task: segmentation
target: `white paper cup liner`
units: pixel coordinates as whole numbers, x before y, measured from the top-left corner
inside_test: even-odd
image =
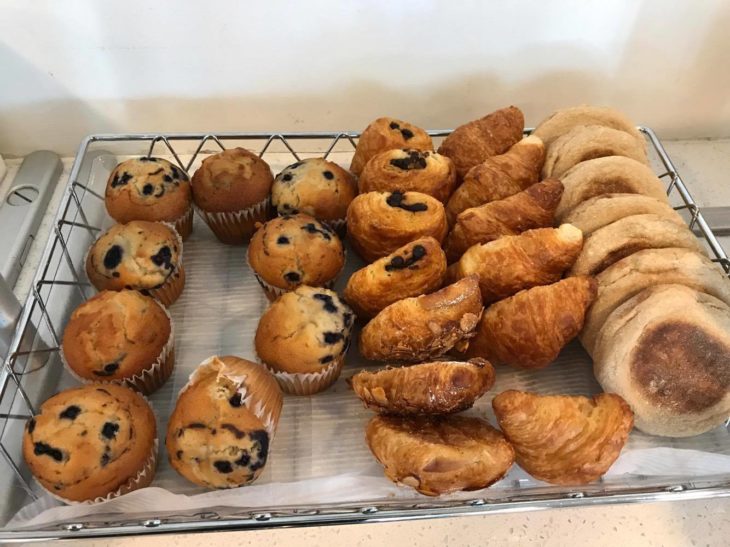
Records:
[[[271,199],[267,196],[264,200],[246,209],[232,212],[208,212],[196,206],[195,208],[200,216],[208,225],[220,241],[229,244],[242,244],[248,241],[255,231],[255,226],[256,222],[265,222],[267,218]]]
[[[291,373],[278,371],[264,362],[259,357],[259,360],[274,376],[285,393],[296,395],[311,395],[323,391],[332,385],[339,377],[344,365],[344,353],[329,365],[318,372],[312,373]]]
[[[180,217],[173,222],[175,228],[178,233],[181,237],[183,241],[187,239],[191,235],[193,228],[193,224],[194,210],[192,204],[187,211]]]
[[[62,363],[71,376],[83,384],[108,384],[125,385],[145,395],[149,395],[161,387],[170,376],[174,367],[175,358],[174,343],[174,324],[170,314],[165,306],[160,306],[170,321],[170,334],[157,359],[147,368],[127,378],[108,380],[97,378],[85,378],[76,373],[69,364],[62,349],[59,351]]]

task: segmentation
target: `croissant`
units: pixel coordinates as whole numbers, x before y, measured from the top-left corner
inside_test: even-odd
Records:
[[[464,416],[430,417],[411,417],[375,416],[368,424],[366,430],[366,440],[374,456],[384,467],[385,475],[394,482],[410,486],[422,494],[433,496],[461,490],[470,491],[485,488],[505,476],[514,462],[514,450],[501,433],[482,419]]]
[[[519,108],[511,106],[496,111],[481,118],[467,123],[456,128],[442,143],[438,150],[439,153],[451,158],[455,164],[459,177],[463,177],[470,169],[492,156],[505,153],[509,148],[522,138],[524,127],[524,116]]]
[[[524,289],[556,282],[561,278],[563,272],[572,265],[581,251],[583,240],[581,231],[570,224],[564,224],[557,228],[544,228],[527,231],[515,236],[504,236],[492,242],[475,245],[469,248],[450,273],[456,280],[472,274],[478,275],[482,299],[485,305],[510,296]]]
[[[467,355],[471,357],[483,357],[495,364],[507,364],[520,368],[542,368],[554,361],[563,347],[578,334],[583,326],[586,311],[596,297],[597,283],[592,277],[580,276],[568,278],[550,285],[534,287],[520,292],[489,307],[483,315],[477,327],[477,334],[468,347]]]
[[[468,339],[472,337],[483,308],[476,276],[469,276],[461,280],[429,295],[403,299],[387,307],[378,314],[362,329],[360,339],[360,353],[367,359],[386,361],[391,360],[422,361],[438,357],[458,345],[463,346]]]
[[[633,426],[633,413],[627,403],[618,395],[602,393],[590,399],[582,396],[552,395],[544,396],[520,391],[510,390],[499,394],[492,401],[493,408],[501,429],[515,450],[517,463],[534,478],[559,485],[577,485],[589,483],[601,477],[617,459]]]
[[[461,186],[459,186],[449,199],[446,210],[449,224],[453,225],[457,215],[466,209],[508,197],[538,182],[540,172],[545,156],[545,148],[539,138],[534,136],[529,136],[516,143],[506,153],[489,158],[468,171]]]
[[[467,362],[457,362],[441,361],[394,368],[389,367],[375,372],[363,371],[353,376],[349,382],[357,396],[362,400],[366,407],[379,413],[407,415],[455,413],[470,408],[476,400],[489,390],[494,385],[495,375],[494,367],[488,362],[482,359],[474,359]]]
[[[554,213],[560,201],[563,190],[562,182],[550,179],[533,185],[525,190],[504,199],[491,202],[481,206],[468,209],[458,215],[454,226],[446,240],[445,249],[449,263],[457,261],[468,248],[477,243],[486,243],[505,235],[514,235],[530,229],[553,226]]]

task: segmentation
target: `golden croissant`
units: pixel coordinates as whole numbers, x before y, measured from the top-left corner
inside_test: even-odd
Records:
[[[562,196],[563,186],[559,180],[549,179],[533,185],[525,190],[504,199],[491,202],[481,206],[468,209],[458,215],[454,226],[446,240],[445,249],[449,263],[457,261],[469,247],[478,243],[486,243],[505,235],[514,235],[530,229],[553,226],[554,214]]]
[[[478,275],[481,294],[485,305],[510,296],[524,289],[553,283],[559,280],[564,272],[573,265],[581,250],[583,242],[582,231],[569,224],[564,224],[557,228],[545,228],[530,230],[514,236],[504,236],[492,242],[472,246],[450,270],[451,279],[459,279],[472,274]]]
[[[501,433],[486,422],[478,418],[463,416],[429,417],[403,417],[378,415],[371,419],[366,428],[366,440],[374,456],[384,467],[385,475],[394,482],[410,486],[422,494],[433,496],[462,490],[469,491],[485,488],[505,476],[514,462],[514,450]]]
[[[362,329],[359,344],[361,355],[367,359],[386,361],[392,360],[415,361],[422,361],[438,357],[457,346],[462,347],[472,335],[483,309],[477,276],[470,276],[431,294],[403,299],[387,307],[379,313]]]
[[[492,305],[485,312],[477,327],[477,334],[470,342],[467,353],[469,357],[483,357],[495,364],[506,364],[520,368],[542,368],[554,361],[563,347],[577,335],[583,327],[586,311],[595,298],[597,290],[596,279],[586,276],[578,276],[565,279],[550,285],[533,287]]]
[[[514,106],[510,106],[491,113],[477,120],[472,121],[458,127],[445,139],[437,151],[453,160],[459,177],[463,177],[471,168],[481,163],[489,157],[505,153],[509,148],[522,138],[524,126],[524,116],[520,109]]]
[[[501,429],[515,450],[518,464],[534,478],[559,485],[579,485],[589,483],[601,477],[617,459],[633,426],[633,413],[627,403],[619,395],[603,393],[589,399],[583,396],[543,395],[511,390],[499,394],[493,400],[492,405]]]
[[[475,207],[493,201],[503,199],[523,190],[539,181],[539,176],[545,157],[545,149],[541,140],[534,136],[529,136],[518,142],[503,154],[491,157],[468,171],[462,184],[456,190],[448,201],[446,211],[449,224],[453,225],[457,215],[468,208]]]
[[[366,407],[379,413],[406,415],[418,415],[447,414],[465,410],[473,406],[474,402],[493,386],[495,379],[494,367],[487,361],[480,359],[474,359],[467,362],[440,361],[401,367],[388,367],[375,372],[363,371],[353,376],[349,382],[355,393],[363,402]]]

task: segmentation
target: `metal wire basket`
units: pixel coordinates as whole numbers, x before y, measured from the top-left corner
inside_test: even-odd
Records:
[[[305,157],[323,156],[348,166],[358,133],[281,133],[96,135],[86,138],[81,144],[39,266],[0,374],[0,452],[7,472],[1,474],[0,522],[5,523],[23,506],[42,495],[23,462],[20,448],[24,423],[50,394],[74,383],[61,365],[59,350],[63,327],[72,310],[95,292],[83,273],[82,259],[89,245],[110,222],[104,210],[103,190],[107,175],[121,157],[148,153],[167,157],[191,173],[205,155],[233,145],[256,150],[276,169]],[[198,531],[300,525],[315,525],[422,518],[591,504],[688,499],[730,495],[730,475],[610,478],[579,488],[553,487],[522,475],[511,474],[498,484],[480,492],[433,500],[409,491],[400,496],[292,505],[285,500],[262,508],[222,507],[172,514],[163,508],[143,515],[106,514],[92,518],[66,520],[36,528],[6,527],[0,530],[0,541],[103,536],[146,533]],[[200,219],[196,219],[196,234],[186,246],[186,270],[200,282],[186,287],[181,304],[171,308],[178,330],[177,369],[167,386],[151,397],[160,418],[158,426],[162,432],[178,390],[201,357],[230,350],[245,354],[251,341],[230,346],[222,337],[207,347],[193,328],[213,298],[213,314],[241,319],[241,339],[250,338],[265,301],[249,271],[244,268],[241,249],[217,244]],[[361,438],[363,425],[368,415],[344,386],[344,377],[329,391],[314,398],[286,398],[285,409],[292,408],[279,431],[268,469],[259,482],[299,480],[372,461]],[[537,374],[501,370],[493,394],[509,387],[591,394],[600,390],[592,377],[589,358],[576,343],[565,350],[551,372]],[[640,127],[648,142],[658,176],[667,182],[667,195],[705,242],[710,256],[728,273],[730,262],[653,130]],[[332,426],[332,413],[336,413],[338,428],[321,442],[333,443],[333,437],[349,440],[338,445],[319,463],[313,457],[305,472],[286,468],[291,454],[302,448],[302,431]],[[693,439],[660,439],[634,432],[630,441],[635,446],[689,448],[730,455],[730,435],[725,427]],[[155,483],[180,493],[199,493],[174,474],[163,458]],[[205,279],[210,261],[219,261],[216,272],[235,271],[218,279]],[[491,397],[485,397],[472,412],[488,416]],[[436,141],[450,133],[446,130],[429,132]],[[352,359],[363,367],[371,366],[356,355]],[[210,286],[225,284],[219,295]],[[317,443],[309,438],[308,450]],[[277,458],[287,464],[277,467]],[[359,266],[355,259],[349,270]]]

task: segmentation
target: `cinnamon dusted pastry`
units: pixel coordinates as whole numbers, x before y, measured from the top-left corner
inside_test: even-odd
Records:
[[[367,262],[372,262],[395,251],[400,247],[416,239],[427,236],[434,237],[437,241],[442,242],[448,230],[443,204],[429,195],[416,192],[370,192],[357,196],[351,203],[347,212],[348,237],[355,251]]]
[[[586,311],[596,297],[596,282],[592,277],[582,276],[569,278],[550,285],[533,287],[492,305],[484,313],[477,327],[477,334],[468,347],[467,355],[471,357],[483,357],[495,364],[507,364],[520,368],[542,368],[553,362],[563,347],[576,336],[582,328]]]
[[[401,299],[426,294],[440,288],[443,284],[446,272],[446,257],[437,240],[431,237],[424,237],[407,244],[392,253],[353,273],[348,282],[343,296],[359,318],[371,318],[388,306]]]
[[[563,222],[571,223],[583,231],[586,236],[599,229],[624,217],[641,214],[654,214],[680,225],[685,226],[684,218],[667,203],[666,199],[658,199],[654,197],[639,194],[627,193],[609,193],[599,195],[582,202],[566,214],[563,218]]]
[[[532,134],[541,138],[547,148],[558,138],[578,126],[597,125],[611,128],[623,131],[633,136],[638,143],[645,146],[645,140],[632,121],[619,111],[608,107],[582,105],[558,110],[541,122],[535,129]]]
[[[596,276],[598,290],[596,299],[586,315],[585,324],[580,336],[581,341],[588,353],[592,354],[598,335],[606,320],[616,308],[635,295],[645,289],[660,284],[680,284],[715,297],[730,305],[730,282],[722,269],[705,256],[694,251],[682,248],[665,248],[641,250],[620,260]]]
[[[594,351],[594,372],[603,389],[619,394],[630,404],[636,415],[636,427],[647,434],[675,437],[695,436],[722,425],[730,413],[730,308],[719,299],[682,285],[656,285],[640,292],[613,311],[604,324],[599,334]]]
[[[584,161],[609,156],[622,156],[630,158],[648,166],[648,160],[644,144],[638,143],[633,136],[623,131],[598,125],[588,125],[586,126],[578,126],[554,141],[548,149],[542,172],[543,177],[561,177],[572,167]]]
[[[582,251],[570,270],[569,275],[596,275],[617,261],[642,249],[674,247],[686,248],[700,253],[704,252],[696,236],[683,224],[679,224],[655,214],[643,214],[626,217],[597,230],[586,238]]]
[[[446,211],[449,224],[453,225],[457,215],[468,208],[475,207],[493,201],[503,199],[523,190],[539,181],[539,176],[545,156],[545,150],[542,142],[538,137],[528,136],[515,144],[508,151],[503,154],[488,158],[483,162],[470,169],[465,176],[463,182],[454,192],[447,204]]]
[[[505,153],[509,148],[522,138],[524,126],[524,116],[520,109],[514,106],[510,106],[496,111],[481,118],[467,123],[458,127],[443,141],[438,152],[451,158],[456,166],[458,176],[463,177],[473,167],[481,163],[489,157]]]
[[[366,165],[361,174],[358,183],[360,193],[375,191],[415,191],[430,195],[445,203],[454,190],[457,181],[455,166],[449,158],[440,154],[426,150],[404,149],[393,149],[381,153],[371,159]]]
[[[486,243],[505,235],[514,235],[530,229],[553,226],[554,213],[563,191],[563,187],[561,181],[549,179],[533,185],[523,191],[501,200],[491,202],[481,206],[468,209],[458,215],[454,226],[445,243],[445,249],[449,262],[456,262],[468,248],[478,243]]]
[[[466,345],[467,340],[474,335],[474,330],[482,312],[482,305],[477,276],[469,276],[432,294],[401,300],[385,308],[362,329],[360,339],[360,353],[367,359],[384,361],[397,360],[416,362],[436,358],[458,345],[460,347]]]
[[[421,417],[374,416],[367,425],[366,440],[374,456],[384,467],[385,475],[394,482],[412,487],[422,494],[432,496],[463,490],[468,491],[486,488],[506,475],[514,461],[514,450],[501,433],[482,419],[464,416]]]
[[[668,204],[665,188],[662,182],[649,167],[633,159],[620,156],[608,156],[584,161],[578,164],[568,171],[561,179],[565,188],[561,201],[556,212],[557,219],[561,221],[576,207],[585,201],[596,196],[611,193],[625,193],[638,194],[650,196]]]
[[[426,415],[455,413],[472,407],[475,401],[493,386],[495,379],[494,367],[488,362],[482,359],[474,359],[467,362],[441,361],[394,368],[388,367],[375,372],[363,371],[350,378],[350,385],[366,407],[379,413],[406,415]]]
[[[546,395],[510,390],[497,395],[493,400],[492,405],[502,431],[514,448],[518,464],[533,477],[553,484],[564,485],[576,485],[587,484],[600,478],[616,460],[626,442],[633,425],[633,414],[628,404],[617,394],[602,393],[590,399],[582,396]]]
[[[456,280],[472,274],[478,275],[482,298],[485,305],[507,297],[527,288],[557,282],[562,276],[563,272],[571,266],[580,252],[583,242],[582,232],[570,224],[564,224],[557,228],[546,228],[530,230],[514,236],[505,236],[485,244],[478,244],[470,247],[453,267],[451,274]]]
[[[362,133],[359,138],[350,168],[351,172],[359,176],[369,160],[378,154],[387,150],[405,148],[420,150],[433,150],[433,144],[430,136],[422,129],[410,123],[392,117],[381,117],[372,122]]]

